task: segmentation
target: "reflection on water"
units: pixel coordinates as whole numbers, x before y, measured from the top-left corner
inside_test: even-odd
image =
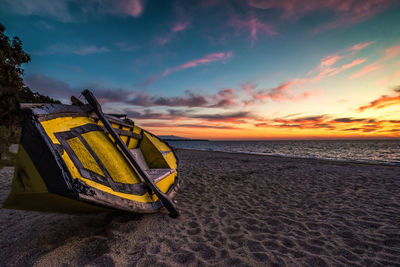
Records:
[[[252,153],[268,155],[276,155],[290,157],[313,158],[348,161],[354,161],[376,163],[383,163],[395,165],[400,165],[400,140],[318,140],[313,141],[307,140],[295,141],[169,141],[168,143],[177,148],[230,152],[237,152]]]

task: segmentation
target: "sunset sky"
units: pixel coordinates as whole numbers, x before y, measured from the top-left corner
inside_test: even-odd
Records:
[[[138,125],[156,134],[175,135],[192,138],[225,139],[303,139],[335,138],[377,138],[400,137],[400,1],[392,0],[309,0],[200,1],[100,0],[87,1],[67,0],[1,0],[0,5],[0,23],[5,24],[7,36],[18,36],[23,42],[23,47],[31,56],[31,62],[25,65],[25,82],[31,89],[68,103],[71,95],[79,96],[83,89],[91,89],[101,102],[105,111],[115,113],[125,113]]]

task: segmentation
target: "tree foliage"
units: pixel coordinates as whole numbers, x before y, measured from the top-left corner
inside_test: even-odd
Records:
[[[20,133],[20,124],[22,116],[20,110],[20,102],[35,103],[61,103],[47,96],[45,96],[31,91],[28,87],[24,85],[23,78],[24,72],[21,65],[30,61],[30,56],[23,50],[21,41],[18,37],[14,37],[11,39],[4,33],[6,28],[0,23],[0,169],[5,164],[10,164],[9,159],[8,161],[3,159],[3,155],[9,155],[9,146],[13,143],[18,142]],[[8,158],[12,158],[10,154]]]
[[[23,77],[23,70],[21,65],[30,61],[30,57],[22,48],[22,42],[18,37],[14,37],[11,41],[4,33],[5,27],[0,24],[0,119],[2,123],[9,124],[18,113],[19,109],[18,100],[18,90],[24,86],[22,75]]]
[[[22,64],[30,62],[30,56],[22,49],[22,42],[18,37],[14,37],[11,39],[4,33],[6,28],[0,23],[0,123],[3,125],[8,125],[15,124],[15,121],[18,121],[20,111],[19,104],[21,102],[36,103],[42,103],[46,102],[55,103],[60,103],[60,102],[38,93],[32,92],[29,88],[24,85],[23,78],[24,71],[22,68]]]

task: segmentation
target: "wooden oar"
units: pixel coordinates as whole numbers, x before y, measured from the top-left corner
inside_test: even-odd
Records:
[[[167,195],[162,192],[153,182],[148,175],[145,170],[142,169],[133,157],[125,143],[123,142],[110,123],[105,117],[103,113],[100,105],[95,97],[92,92],[88,90],[83,90],[82,94],[93,108],[95,112],[107,130],[111,135],[115,141],[122,151],[134,170],[142,179],[157,196],[169,212],[169,214],[172,218],[176,218],[179,214],[174,204]]]

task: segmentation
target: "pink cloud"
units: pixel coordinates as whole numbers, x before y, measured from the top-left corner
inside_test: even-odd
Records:
[[[257,100],[263,100],[270,99],[276,101],[283,101],[288,99],[288,95],[287,90],[290,85],[293,84],[293,81],[289,81],[282,84],[277,87],[267,91],[266,93],[266,90],[262,90],[253,94],[253,98]]]
[[[244,106],[248,106],[258,102],[267,100],[278,101],[300,101],[308,98],[317,96],[322,94],[323,90],[311,90],[298,94],[291,92],[290,88],[295,86],[298,88],[308,84],[317,82],[326,77],[332,77],[344,71],[364,63],[368,58],[357,58],[346,64],[340,62],[351,57],[357,52],[370,45],[373,42],[368,42],[357,44],[340,52],[323,57],[320,61],[319,65],[306,74],[306,77],[302,78],[294,78],[289,80],[272,89],[267,89],[255,90],[256,86],[250,83],[244,84],[242,86],[242,91],[244,91],[246,95],[251,96],[251,99],[243,101]],[[394,49],[389,51],[396,51]],[[390,52],[392,55],[394,52]]]
[[[334,54],[326,56],[322,58],[320,64],[315,68],[308,72],[306,76],[311,78],[302,79],[303,83],[311,82],[315,82],[319,81],[324,78],[329,77],[335,76],[343,71],[364,63],[368,58],[361,58],[355,59],[349,63],[340,65],[339,62],[352,57],[356,53],[367,47],[374,42],[367,42],[363,43],[356,44],[344,50]],[[309,76],[315,75],[312,77]]]
[[[347,69],[363,63],[368,59],[366,58],[358,58],[360,59],[356,59],[351,62],[351,63],[343,65],[341,68],[342,69]]]
[[[398,44],[397,44],[384,50],[385,55],[383,59],[384,61],[392,59],[400,55],[400,43]]]
[[[166,76],[184,69],[196,67],[196,66],[205,64],[218,61],[222,61],[228,59],[232,57],[233,53],[229,51],[230,52],[224,52],[208,54],[203,58],[192,60],[173,68],[167,68],[162,74],[155,76],[150,77],[144,84],[146,86],[159,79],[166,77]]]
[[[354,67],[363,63],[368,59],[366,58],[358,58],[347,64],[343,65],[342,66],[337,68],[333,68],[331,72],[327,75],[329,76],[333,76],[338,74],[344,70]]]
[[[382,68],[384,66],[380,65],[376,64],[377,63],[373,63],[366,66],[356,73],[350,76],[349,79],[353,79],[358,78],[365,75],[366,74]]]
[[[251,95],[254,91],[254,90],[256,87],[256,85],[249,83],[244,83],[246,84],[242,84],[241,88],[247,95]]]
[[[85,14],[85,16],[95,16],[109,14],[119,16],[128,16],[136,18],[142,14],[144,10],[144,5],[143,0],[121,0],[117,1],[111,0],[87,1],[69,0],[63,0],[55,1],[51,0],[31,1],[23,1],[6,0],[7,8],[11,12],[17,13],[23,15],[36,15],[50,17],[56,20],[64,22],[75,22],[81,20],[81,14]],[[71,6],[75,7],[72,10]]]
[[[124,0],[126,1],[121,1],[122,7],[121,12],[124,11],[129,15],[136,18],[137,17],[138,17],[142,14],[143,10],[143,2],[140,0]]]
[[[165,45],[166,44],[171,40],[170,36],[156,36],[154,39],[157,44],[161,46]]]
[[[190,25],[190,21],[178,21],[172,27],[169,32],[163,35],[158,35],[154,37],[154,39],[155,43],[161,46],[163,46],[171,41],[175,36],[178,32],[182,32],[183,31]]]
[[[359,43],[354,45],[347,50],[354,51],[358,51],[362,50],[375,42],[376,41],[369,41],[371,42]]]
[[[366,74],[377,70],[382,68],[383,67],[383,63],[399,56],[400,54],[400,44],[396,44],[384,50],[383,51],[383,57],[370,64],[366,66],[358,72],[350,76],[349,79],[353,79],[358,78],[365,75]]]
[[[178,22],[171,28],[171,32],[179,32],[184,30],[191,24],[187,21],[185,22]]]
[[[320,80],[328,76],[330,77],[338,74],[344,70],[348,69],[357,65],[361,64],[368,59],[359,59],[353,60],[351,63],[340,66],[332,67],[340,61],[352,57],[356,53],[369,46],[374,41],[370,41],[372,42],[361,43],[353,45],[349,48],[332,55],[328,55],[322,58],[320,64],[315,68],[308,72],[306,76],[310,76],[315,73],[315,77],[307,79],[303,81],[305,82],[310,81],[315,82]]]
[[[306,99],[310,97],[317,96],[322,94],[322,90],[313,90],[307,91],[297,95],[291,92],[290,88],[298,83],[298,79],[294,79],[287,82],[283,83],[276,87],[271,89],[267,89],[255,90],[253,86],[247,86],[252,90],[247,93],[251,95],[252,99],[243,101],[244,106],[252,105],[258,102],[261,102],[266,100],[270,100],[278,102],[289,101],[300,101]]]
[[[268,36],[272,36],[277,34],[272,24],[264,23],[257,18],[256,17],[252,17],[248,20],[241,20],[237,18],[234,18],[231,23],[233,26],[240,30],[245,29],[249,31],[250,35],[250,39],[252,44],[257,40],[257,36],[260,34],[264,34]]]
[[[263,9],[276,9],[282,11],[282,19],[295,21],[303,17],[307,14],[320,10],[329,10],[335,14],[334,20],[326,24],[320,26],[315,29],[314,32],[315,33],[339,27],[358,23],[375,15],[390,6],[391,4],[396,2],[392,0],[371,0],[367,1],[351,0],[331,0],[327,1],[313,0],[306,1],[300,0],[292,0],[288,1],[276,0],[250,0],[249,5],[256,8]]]
[[[341,59],[343,58],[343,56],[335,55],[329,55],[321,59],[321,66],[331,66],[333,65]]]

